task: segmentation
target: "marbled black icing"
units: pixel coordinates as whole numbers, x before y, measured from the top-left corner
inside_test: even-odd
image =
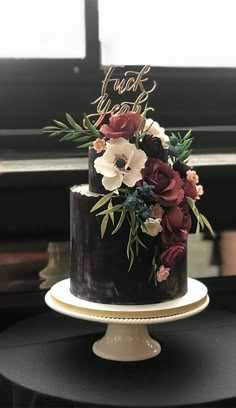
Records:
[[[112,224],[108,222],[108,227],[103,239],[101,239],[100,228],[101,217],[97,216],[89,211],[100,198],[84,195],[72,188],[71,191],[71,290],[72,294],[82,299],[99,303],[131,305],[156,303],[175,298],[184,295],[187,289],[186,259],[183,259],[176,267],[171,269],[171,273],[167,280],[156,284],[154,278],[150,279],[152,268],[153,251],[152,238],[145,234],[145,238],[148,249],[140,248],[138,257],[136,257],[133,265],[130,271],[126,252],[128,237],[128,226],[124,223],[121,229],[115,234],[111,236]]]
[[[88,154],[88,158],[89,166],[88,171],[89,187],[89,191],[100,194],[105,194],[109,192],[103,187],[102,183],[102,178],[103,176],[101,174],[97,173],[94,167],[94,163],[95,159],[103,155],[104,151],[100,153],[98,153],[92,148],[90,148]]]

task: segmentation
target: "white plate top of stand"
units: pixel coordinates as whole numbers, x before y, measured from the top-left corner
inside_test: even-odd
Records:
[[[126,322],[131,320],[148,322],[153,323],[153,319],[158,319],[171,317],[177,319],[179,314],[183,315],[187,313],[186,318],[191,314],[195,314],[204,309],[209,302],[206,286],[199,281],[188,277],[188,292],[183,296],[173,300],[155,304],[141,305],[113,305],[90,302],[82,300],[71,294],[70,289],[70,279],[66,279],[55,284],[47,294],[45,300],[49,307],[63,314],[88,320],[99,321],[119,321],[123,320]]]

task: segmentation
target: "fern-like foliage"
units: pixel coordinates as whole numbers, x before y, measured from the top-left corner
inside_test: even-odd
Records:
[[[49,126],[44,128],[43,130],[45,133],[49,133],[50,137],[56,136],[57,137],[61,137],[59,141],[69,141],[73,142],[78,143],[77,148],[86,148],[90,147],[97,138],[102,138],[103,136],[93,125],[89,119],[87,115],[84,115],[84,128],[79,125],[72,117],[70,114],[66,113],[67,124],[53,119],[54,126]]]

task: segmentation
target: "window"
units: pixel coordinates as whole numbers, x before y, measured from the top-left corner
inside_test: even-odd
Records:
[[[114,8],[114,2],[99,0],[99,19],[102,60],[103,65],[143,65],[148,64],[153,66],[176,67],[236,67],[236,45],[234,40],[236,36],[236,26],[235,22],[236,6],[235,0],[148,0],[118,0]]]
[[[43,0],[39,1],[31,0],[9,0],[1,4],[0,47],[0,58],[85,58],[85,19],[84,0]]]
[[[65,110],[73,114],[78,114],[78,104],[82,106],[78,101],[78,95],[83,95],[84,105],[88,104],[86,100],[86,89],[89,84],[90,96],[95,98],[96,93],[91,95],[96,90],[94,77],[99,69],[99,56],[98,35],[97,0],[10,0],[0,4],[1,15],[0,38],[0,147],[1,155],[27,152],[33,155],[44,151],[48,152],[52,149],[62,151],[66,144],[60,147],[57,141],[50,140],[44,135],[39,137],[40,129],[50,123],[53,118],[63,118]]]
[[[148,64],[152,65],[151,74],[158,84],[152,105],[157,107],[160,122],[166,127],[218,125],[235,125],[236,87],[236,55],[235,44],[236,26],[233,21],[236,8],[236,0],[112,0],[10,0],[1,4],[2,23],[0,29],[0,150],[8,153],[27,151],[31,154],[38,154],[43,150],[59,149],[61,153],[69,147],[43,135],[39,138],[37,132],[43,127],[49,125],[54,118],[63,120],[65,111],[79,119],[86,112],[92,111],[91,102],[99,96],[101,82],[104,77],[103,66],[113,64],[134,66]]]

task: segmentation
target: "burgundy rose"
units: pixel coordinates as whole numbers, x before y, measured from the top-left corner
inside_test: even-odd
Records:
[[[173,245],[168,248],[161,253],[160,257],[161,263],[168,267],[171,267],[178,263],[181,260],[185,253],[185,244],[181,243],[179,243],[174,245]]]
[[[187,180],[185,180],[184,183],[184,192],[185,196],[189,197],[193,200],[196,200],[197,196],[197,191],[196,186]]]
[[[154,185],[153,193],[153,197],[161,206],[166,207],[176,206],[182,201],[184,197],[183,182],[177,172],[172,170],[170,166],[158,159],[149,158],[146,162],[145,168],[142,171],[143,181],[150,185]]]
[[[162,242],[168,246],[173,245],[177,243],[183,242],[187,240],[188,234],[191,227],[191,218],[188,212],[185,211],[179,207],[171,207],[166,209],[162,219]]]
[[[130,111],[125,113],[111,115],[109,120],[109,124],[103,124],[100,129],[103,134],[105,138],[117,138],[122,137],[128,140],[133,137],[135,132],[139,129],[142,120],[142,116],[138,113]]]

